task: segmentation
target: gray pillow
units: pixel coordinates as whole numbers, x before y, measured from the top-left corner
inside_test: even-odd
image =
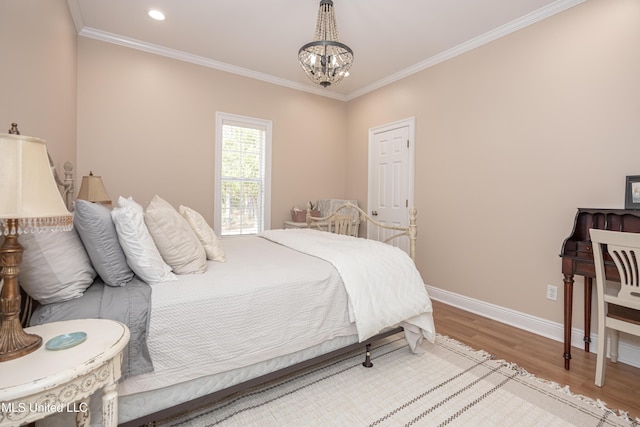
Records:
[[[35,233],[22,235],[18,240],[24,249],[24,253],[18,278],[20,284],[29,295],[42,304],[46,304],[68,300],[82,296],[84,292],[92,283],[96,275],[83,245],[76,231],[73,229],[69,231]]]
[[[109,209],[103,205],[78,199],[75,203],[74,225],[80,237],[94,268],[105,284],[112,286],[125,286],[135,275],[127,263],[126,257],[119,242],[117,232]]]

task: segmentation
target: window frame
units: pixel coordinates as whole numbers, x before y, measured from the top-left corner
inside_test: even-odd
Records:
[[[272,140],[272,121],[270,120],[256,118],[228,113],[216,112],[215,163],[214,182],[214,229],[217,234],[222,237],[245,236],[253,234],[222,235],[222,203],[221,199],[222,195],[222,161],[223,125],[231,123],[240,127],[244,124],[252,128],[264,129],[265,133],[264,162],[264,176],[263,187],[264,191],[263,200],[263,205],[262,228],[258,231],[271,229],[271,162]]]

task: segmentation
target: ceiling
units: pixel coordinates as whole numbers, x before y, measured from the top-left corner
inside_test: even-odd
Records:
[[[67,0],[77,29],[80,35],[118,44],[338,99],[349,100],[560,12],[586,0],[333,0],[340,40],[354,50],[354,62],[349,75],[338,85],[324,89],[312,84],[297,63],[297,50],[313,38],[320,0]],[[165,21],[156,21],[146,16],[149,9],[159,9],[167,16]]]

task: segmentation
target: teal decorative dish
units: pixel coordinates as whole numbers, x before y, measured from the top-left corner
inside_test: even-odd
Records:
[[[88,335],[84,332],[74,332],[71,333],[59,335],[49,340],[45,345],[46,349],[51,350],[62,350],[70,348],[75,346],[85,341]]]

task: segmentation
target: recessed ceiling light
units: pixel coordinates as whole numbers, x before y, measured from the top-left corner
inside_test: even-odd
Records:
[[[161,11],[154,9],[153,9],[148,12],[148,14],[149,16],[154,19],[160,21],[165,20],[165,16]]]

